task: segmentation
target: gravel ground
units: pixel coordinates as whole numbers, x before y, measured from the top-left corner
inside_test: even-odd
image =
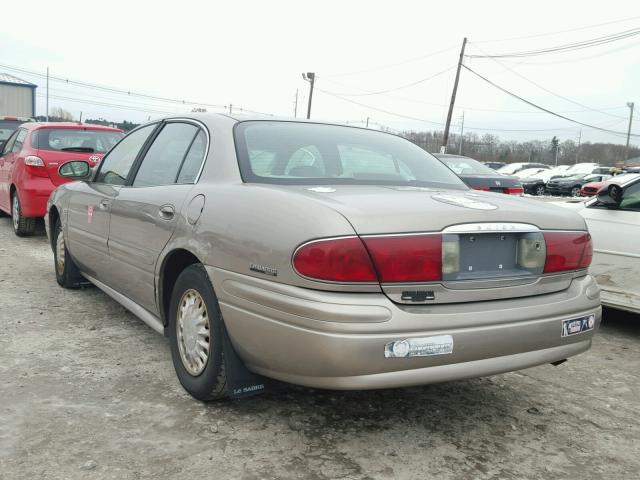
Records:
[[[333,392],[286,386],[248,400],[205,405],[190,398],[179,385],[171,363],[168,342],[95,288],[67,292],[57,286],[53,275],[52,255],[43,233],[23,240],[13,236],[8,218],[0,218],[0,479],[5,480],[32,479],[144,479],[189,478],[242,479],[297,478],[328,479],[402,478],[473,479],[636,479],[640,470],[640,380],[640,317],[607,310],[592,350],[557,367],[543,366],[493,377],[406,389],[362,392]]]

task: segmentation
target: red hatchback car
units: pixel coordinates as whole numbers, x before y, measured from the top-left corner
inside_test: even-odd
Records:
[[[36,218],[45,216],[48,197],[55,188],[70,180],[59,175],[58,171],[61,165],[72,160],[84,160],[94,167],[109,149],[117,143],[123,135],[123,130],[95,125],[71,123],[41,123],[32,122],[22,124],[5,142],[0,153],[0,211],[12,216],[15,233],[21,237],[33,233]]]

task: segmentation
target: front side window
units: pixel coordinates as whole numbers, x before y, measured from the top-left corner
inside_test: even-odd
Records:
[[[122,138],[123,134],[119,132],[104,130],[93,130],[85,128],[67,128],[63,129],[49,128],[43,128],[35,132],[32,143],[37,148],[41,150],[89,153],[102,153],[106,152],[111,148]]]
[[[190,123],[166,123],[148,150],[135,177],[133,186],[151,186],[172,184],[176,182],[180,168],[197,133],[198,128]]]
[[[417,186],[460,189],[468,189],[453,172],[430,154],[407,140],[390,134],[352,127],[298,122],[272,121],[249,121],[237,123],[234,132],[240,170],[244,182],[302,185],[327,184]]]
[[[108,153],[101,163],[99,171],[95,178],[95,182],[113,185],[124,185],[131,169],[140,151],[151,134],[157,126],[157,124],[152,124],[138,129],[134,131],[127,136]]]

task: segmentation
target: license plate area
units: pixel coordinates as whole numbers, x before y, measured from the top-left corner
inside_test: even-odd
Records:
[[[546,255],[544,238],[541,232],[520,232],[498,233],[471,233],[449,234],[443,235],[443,281],[490,279],[516,277],[538,276],[542,274]]]

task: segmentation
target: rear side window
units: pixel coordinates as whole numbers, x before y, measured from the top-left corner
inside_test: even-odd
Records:
[[[166,124],[148,149],[133,182],[133,186],[145,186],[166,185],[175,183],[182,165],[198,131],[198,127],[191,124],[175,122]]]
[[[124,185],[131,169],[140,151],[151,134],[158,125],[153,123],[132,132],[110,151],[101,163],[99,171],[94,182],[114,185]]]
[[[37,148],[43,150],[72,152],[95,153],[93,152],[104,153],[110,149],[122,138],[123,134],[119,132],[95,130],[75,128],[69,129],[55,129],[43,128],[34,133],[32,144]]]
[[[207,142],[206,136],[203,130],[200,130],[193,142],[186,156],[177,179],[177,183],[194,183],[196,180],[202,164],[206,150]]]
[[[15,153],[15,152],[19,152],[22,148],[24,143],[24,141],[27,135],[27,130],[25,129],[19,129],[14,143],[11,151]]]

